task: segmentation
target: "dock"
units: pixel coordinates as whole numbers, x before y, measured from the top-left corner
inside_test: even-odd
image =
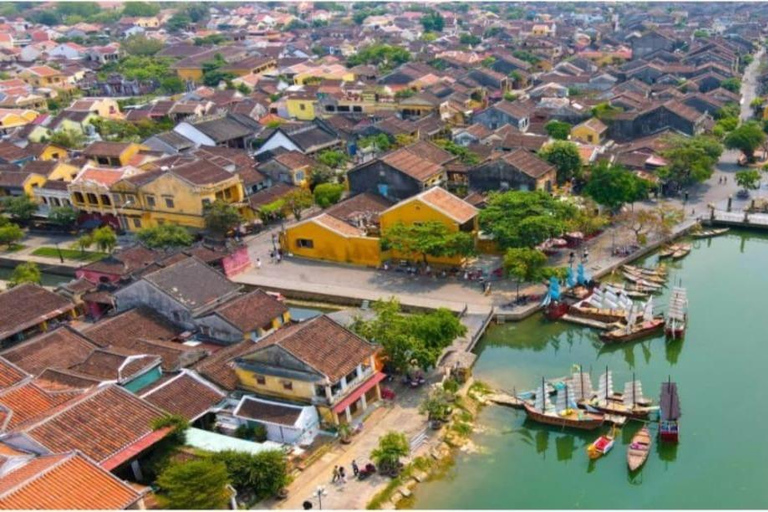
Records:
[[[560,320],[580,325],[589,327],[600,330],[608,330],[615,326],[613,323],[610,324],[596,320],[580,317],[568,314],[566,314]]]
[[[523,409],[525,401],[519,398],[503,392],[498,392],[485,396],[485,399],[490,402],[495,404],[500,405],[511,407],[517,409]]]

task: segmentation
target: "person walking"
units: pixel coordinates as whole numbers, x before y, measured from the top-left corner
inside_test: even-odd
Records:
[[[346,482],[346,478],[345,469],[343,466],[339,466],[339,478],[342,484],[345,484]]]
[[[271,250],[269,253],[271,263],[275,263],[275,250]]]
[[[359,468],[355,460],[353,460],[351,464],[354,477],[358,477],[359,473]]]
[[[339,480],[340,476],[339,468],[338,466],[334,466],[333,471],[332,483],[335,483]]]
[[[256,259],[256,264],[257,270],[260,270],[262,265],[261,259],[259,258]]]
[[[281,262],[282,258],[282,256],[280,252],[278,252],[276,256],[276,263],[279,264]]]

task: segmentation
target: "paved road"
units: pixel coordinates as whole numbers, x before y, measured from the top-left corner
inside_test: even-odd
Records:
[[[759,51],[754,56],[753,62],[746,67],[745,72],[742,78],[742,83],[741,94],[742,94],[740,118],[742,122],[749,120],[752,116],[753,111],[750,105],[752,101],[756,96],[757,88],[757,78],[760,62],[765,52],[765,48],[761,47]]]

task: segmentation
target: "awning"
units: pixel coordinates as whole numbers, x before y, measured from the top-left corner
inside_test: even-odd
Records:
[[[378,372],[360,386],[332,408],[333,412],[338,414],[344,411],[349,406],[352,404],[386,377],[385,373]]]
[[[168,426],[155,430],[144,436],[135,442],[117,452],[105,460],[101,462],[100,466],[106,470],[111,471],[125,462],[131,459],[145,450],[161,440],[173,430],[173,427]]]

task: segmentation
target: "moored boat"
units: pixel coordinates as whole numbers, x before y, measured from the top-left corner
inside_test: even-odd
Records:
[[[672,246],[668,246],[664,247],[659,251],[658,256],[659,259],[663,259],[671,257],[675,252],[677,249],[677,247],[673,245]]]
[[[544,308],[545,317],[550,320],[556,320],[568,313],[569,306],[563,299],[561,295],[560,286],[556,278],[552,277],[550,280],[548,292],[544,297],[541,304]]]
[[[595,288],[589,297],[570,306],[568,313],[571,315],[610,324],[619,321],[625,317],[628,309],[632,305],[632,301],[620,291],[616,293],[609,289]]]
[[[648,274],[646,273],[641,273],[634,271],[630,271],[625,269],[623,272],[624,277],[630,276],[653,283],[659,285],[664,285],[667,280],[666,276]]]
[[[602,435],[587,447],[587,452],[590,459],[596,459],[608,453],[614,445],[615,439],[615,427],[612,427],[611,432],[605,435]]]
[[[712,238],[717,236],[721,236],[729,231],[729,228],[721,228],[715,229],[705,230],[691,235],[693,238],[700,239]]]
[[[660,290],[663,286],[662,284],[650,281],[642,276],[625,272],[624,271],[623,275],[626,280],[638,285],[640,285],[648,289],[655,290]]]
[[[685,288],[677,286],[673,288],[669,309],[665,323],[665,333],[668,338],[673,339],[679,339],[683,337],[685,333],[687,321],[687,308],[688,304],[687,295]]]
[[[633,437],[627,451],[627,461],[630,471],[635,471],[641,467],[647,460],[650,450],[652,441],[649,431],[646,427],[642,427]]]
[[[677,386],[671,379],[667,382],[662,383],[660,402],[659,433],[661,440],[665,442],[675,443],[679,443],[679,420],[681,416],[681,411],[679,399],[677,391]]]
[[[530,419],[539,423],[555,426],[586,430],[593,430],[598,428],[603,424],[605,419],[603,414],[593,413],[578,409],[573,401],[573,391],[568,382],[557,390],[556,405],[551,404],[544,379],[542,379],[542,386],[537,389],[535,400],[533,404],[526,402],[524,406],[527,415]]]
[[[653,403],[642,395],[642,383],[633,377],[632,381],[625,383],[624,394],[614,393],[613,388],[612,373],[607,369],[599,378],[599,387],[597,393],[590,399],[581,403],[584,407],[602,412],[608,415],[617,415],[640,420],[646,420],[652,412],[658,409],[650,405]]]
[[[652,300],[650,298],[644,307],[642,318],[638,323],[638,313],[633,307],[628,314],[626,325],[607,332],[601,333],[600,338],[605,343],[621,343],[636,340],[656,333],[662,330],[664,325],[664,319],[661,317],[653,317]]]
[[[655,276],[664,278],[667,274],[666,268],[662,265],[655,268],[651,268],[631,265],[623,265],[622,269],[628,272],[635,274],[647,275],[651,276]]]
[[[672,259],[676,260],[681,259],[688,255],[691,251],[691,244],[684,244],[678,246],[677,250],[672,254]]]

